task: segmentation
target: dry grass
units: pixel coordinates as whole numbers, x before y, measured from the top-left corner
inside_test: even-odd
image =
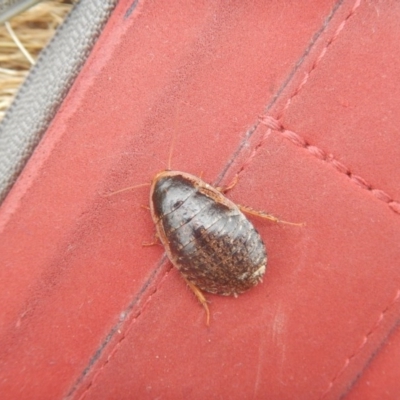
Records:
[[[2,119],[6,111],[27,74],[32,64],[40,52],[46,45],[53,36],[56,29],[64,19],[72,7],[76,0],[50,0],[39,3],[33,7],[11,19],[7,24],[0,26],[0,120]]]

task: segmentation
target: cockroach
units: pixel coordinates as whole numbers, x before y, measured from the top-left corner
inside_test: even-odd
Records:
[[[252,224],[245,216],[244,212],[279,222],[285,222],[269,214],[238,205],[224,196],[223,189],[215,188],[196,176],[184,172],[167,170],[157,173],[151,182],[150,197],[150,209],[158,237],[163,245],[170,261],[181,273],[206,310],[208,326],[209,322],[209,312],[206,300],[202,291],[225,296],[233,295],[235,297],[261,282],[267,266],[267,254],[265,245],[260,235]]]
[[[238,206],[216,189],[195,176],[187,173],[169,170],[158,173],[153,179],[150,192],[150,211],[157,230],[157,235],[164,247],[170,261],[181,273],[206,309],[208,324],[209,316],[207,304],[200,291],[223,295],[238,295],[260,282],[266,270],[267,258],[265,246],[260,235],[240,210]]]
[[[206,322],[209,326],[210,313],[203,291],[215,294],[235,297],[261,282],[267,266],[267,254],[265,245],[260,235],[244,213],[279,222],[295,225],[303,225],[284,221],[264,212],[254,210],[250,207],[237,205],[223,194],[236,184],[237,178],[226,188],[215,188],[198,177],[185,172],[174,171],[169,168],[156,174],[150,185],[150,209],[152,218],[156,228],[156,235],[161,242],[171,263],[178,269],[206,311]],[[146,185],[143,184],[120,190],[111,194]]]

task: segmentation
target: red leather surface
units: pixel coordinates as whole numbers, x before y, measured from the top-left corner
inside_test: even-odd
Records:
[[[347,397],[349,400],[368,399],[395,399],[399,397],[399,368],[400,346],[400,331],[396,325],[393,330],[388,332],[388,339],[383,344],[375,353],[369,362],[364,367],[362,374],[355,384]]]
[[[332,399],[343,397],[397,398],[399,365],[391,350],[399,347],[400,248],[399,135],[396,127],[400,125],[398,23],[400,8],[398,2],[314,1],[293,3],[243,4],[142,1],[133,7],[130,1],[121,0],[72,90],[0,212],[0,303],[1,307],[0,356],[0,390],[8,398],[120,398],[211,398]],[[142,242],[151,240],[154,230],[149,212],[141,207],[149,202],[147,187],[109,197],[106,193],[150,180],[157,171],[165,168],[174,133],[176,132],[172,168],[203,176],[206,181],[227,183],[239,172],[239,182],[229,195],[234,201],[273,213],[289,221],[307,222],[304,228],[253,221],[266,242],[270,261],[263,284],[236,299],[209,295],[212,323],[207,329],[203,310],[177,272],[164,260],[160,246],[142,247]],[[390,365],[390,376],[383,371]]]

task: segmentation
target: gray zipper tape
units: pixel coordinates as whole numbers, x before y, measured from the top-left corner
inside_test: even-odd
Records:
[[[22,12],[41,1],[42,0],[0,0],[0,23],[3,23],[14,16]]]

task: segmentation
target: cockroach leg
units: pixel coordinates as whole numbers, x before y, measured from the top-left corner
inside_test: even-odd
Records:
[[[216,187],[216,189],[222,193],[226,193],[235,187],[238,182],[239,178],[238,174],[236,174],[230,183],[226,186],[220,187]]]
[[[142,246],[145,247],[150,247],[154,245],[158,245],[162,244],[157,233],[158,232],[155,232],[153,241],[148,243],[149,242],[142,242]]]
[[[145,205],[141,205],[140,207],[148,211],[150,211],[150,207],[149,207]]]
[[[296,226],[303,226],[306,224],[304,223],[297,223],[285,221],[278,218],[271,214],[267,213],[263,211],[254,210],[253,208],[247,206],[239,205],[238,204],[239,209],[244,213],[272,221],[278,223],[286,224]]]
[[[205,310],[206,314],[206,325],[209,326],[210,320],[210,314],[209,309],[207,303],[207,301],[205,297],[199,288],[185,278],[185,280],[190,288],[193,292],[199,301],[203,306]]]

